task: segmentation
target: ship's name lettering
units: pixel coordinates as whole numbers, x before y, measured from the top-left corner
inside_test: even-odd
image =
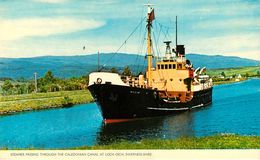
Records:
[[[140,94],[140,91],[130,91],[130,93],[136,94]]]

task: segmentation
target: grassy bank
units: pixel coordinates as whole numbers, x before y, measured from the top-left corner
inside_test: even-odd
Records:
[[[223,72],[224,72],[226,76],[230,76],[237,75],[239,74],[243,76],[243,75],[252,76],[256,76],[258,75],[259,77],[258,72],[260,72],[260,66],[252,66],[250,67],[244,67],[230,68],[214,69],[208,69],[207,71],[207,75],[208,73],[211,77],[213,76],[217,76],[221,74]]]
[[[214,136],[211,136],[199,138],[180,138],[173,140],[152,139],[148,139],[142,140],[139,142],[130,142],[124,141],[115,143],[108,145],[99,145],[91,147],[87,146],[79,147],[73,149],[260,149],[260,136],[249,136],[229,135],[218,135]]]
[[[134,142],[126,141],[117,142],[107,145],[85,146],[73,148],[65,148],[66,151],[67,150],[104,150],[111,149],[115,150],[128,149],[260,149],[260,136],[251,136],[229,135],[216,135],[214,136],[209,136],[198,138],[185,137],[181,138],[173,139],[169,140],[163,139],[145,139],[138,142]],[[14,149],[41,150],[45,148],[38,148],[30,147],[28,148],[16,148]],[[7,150],[10,148],[6,147],[2,147],[0,150]],[[57,148],[53,150],[59,150],[64,148]]]
[[[38,110],[52,108],[57,108],[67,106],[74,104],[88,103],[93,101],[93,99],[91,95],[88,90],[79,90],[77,91],[62,91],[58,92],[40,93],[27,94],[17,95],[4,96],[0,96],[0,115],[16,113],[17,112],[27,111],[34,110]]]
[[[221,81],[214,81],[214,78],[213,80],[213,84],[216,85],[226,84],[233,83],[237,83],[243,81],[248,80],[248,78],[243,78],[239,79],[239,81],[237,81],[234,79],[225,80]]]
[[[253,66],[249,67],[245,67],[229,68],[215,69],[211,69],[207,70],[207,74],[211,77],[213,78],[213,82],[215,85],[231,83],[234,83],[246,80],[249,78],[256,77],[260,78],[260,66]],[[224,78],[220,78],[218,77],[224,74],[225,76]],[[239,75],[242,77],[238,78],[238,76]],[[236,81],[237,78],[240,81]]]

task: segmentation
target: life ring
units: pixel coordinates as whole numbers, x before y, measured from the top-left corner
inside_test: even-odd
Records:
[[[101,78],[97,78],[97,84],[101,84],[102,83],[102,79]]]

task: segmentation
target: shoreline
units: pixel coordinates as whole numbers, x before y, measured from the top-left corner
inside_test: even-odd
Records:
[[[225,81],[218,81],[214,82],[213,80],[213,84],[216,85],[228,84],[237,83],[249,80],[251,78],[243,78],[245,79],[241,79],[238,81],[233,80]]]
[[[30,111],[43,110],[57,108],[63,108],[70,107],[73,105],[93,102],[93,98],[88,90],[78,90],[74,91],[62,91],[56,92],[38,93],[26,94],[22,95],[18,95],[0,96],[0,116],[10,115],[23,112]]]
[[[233,80],[225,81],[218,81],[212,83],[217,86],[218,85],[229,84],[242,82],[252,79],[260,79],[260,77],[246,77],[248,78],[243,78],[238,81]]]

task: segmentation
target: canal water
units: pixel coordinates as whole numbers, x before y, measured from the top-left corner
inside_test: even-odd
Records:
[[[30,148],[28,147],[49,149],[56,148],[68,148],[86,145],[107,144],[117,141],[124,140],[137,141],[146,138],[172,139],[183,136],[196,136],[196,137],[220,134],[260,135],[260,79],[252,79],[247,81],[231,84],[220,85],[214,87],[213,96],[213,103],[208,107],[197,109],[173,116],[153,118],[128,122],[105,125],[103,124],[101,115],[95,103],[78,105],[70,108],[55,109],[40,111],[22,113],[20,114],[0,117],[0,148],[6,147],[11,148]]]

